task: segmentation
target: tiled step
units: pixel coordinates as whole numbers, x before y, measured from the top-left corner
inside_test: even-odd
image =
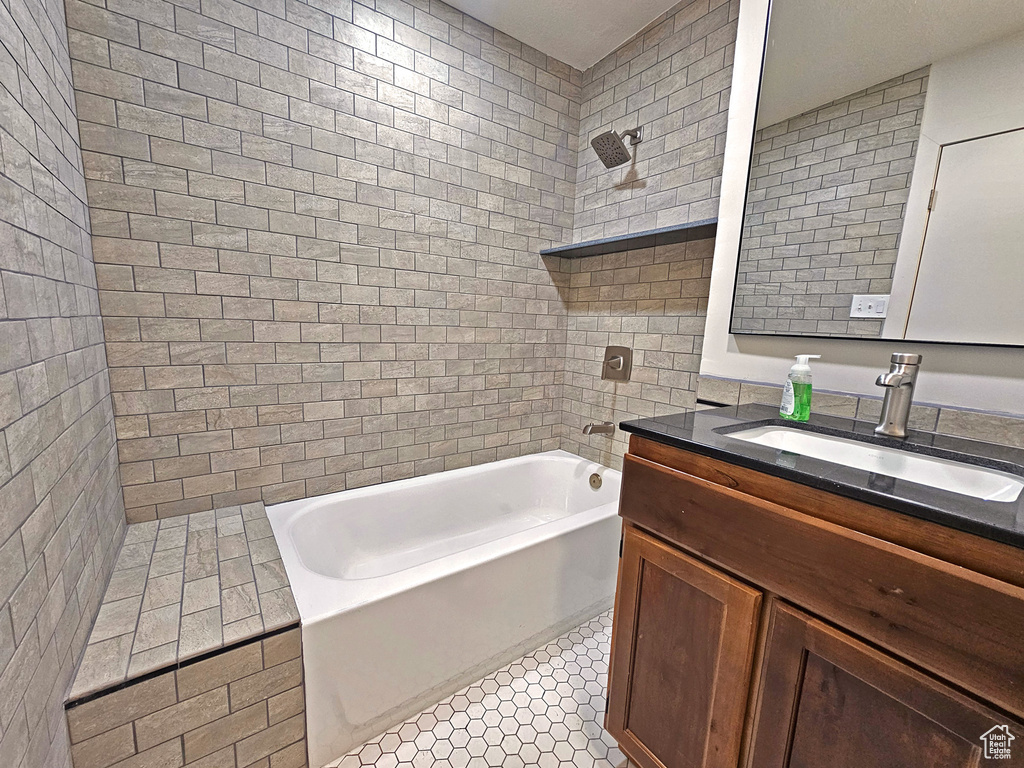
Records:
[[[299,624],[299,616],[280,555],[262,502],[129,525],[68,701],[74,702],[198,657],[204,656],[274,631]]]

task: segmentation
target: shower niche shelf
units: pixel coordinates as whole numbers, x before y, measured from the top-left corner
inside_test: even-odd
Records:
[[[710,238],[715,237],[717,230],[717,218],[711,218],[674,226],[649,230],[637,233],[593,240],[540,250],[541,256],[557,256],[565,258],[581,258],[601,255],[629,250]]]

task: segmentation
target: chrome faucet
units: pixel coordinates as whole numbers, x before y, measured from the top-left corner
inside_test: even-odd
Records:
[[[919,354],[892,353],[890,370],[877,378],[876,385],[886,389],[879,422],[874,430],[876,434],[899,438],[906,437],[908,421],[913,400],[914,389],[922,358]]]
[[[613,434],[615,430],[615,426],[613,422],[603,422],[599,424],[591,423],[584,426],[582,431],[584,435],[599,434]]]

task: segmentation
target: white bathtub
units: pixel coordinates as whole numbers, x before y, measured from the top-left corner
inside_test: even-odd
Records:
[[[419,711],[611,606],[615,585],[620,524],[616,514],[621,474],[563,451],[554,451],[273,506],[267,510],[301,615],[310,765],[320,767]],[[589,479],[596,472],[603,479],[600,489],[592,489]]]

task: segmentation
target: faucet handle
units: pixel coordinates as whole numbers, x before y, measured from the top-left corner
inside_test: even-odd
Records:
[[[901,365],[920,365],[922,358],[923,357],[919,354],[894,352],[891,356],[891,363]]]

